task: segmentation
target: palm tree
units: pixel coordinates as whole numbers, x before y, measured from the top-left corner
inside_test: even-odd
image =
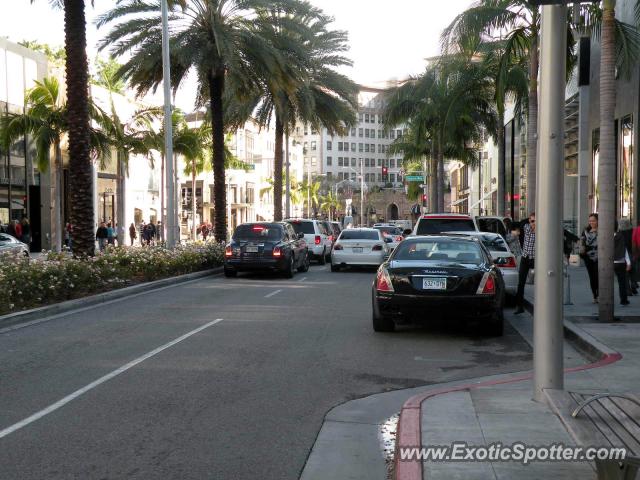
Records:
[[[36,148],[36,164],[39,172],[46,172],[50,166],[50,152],[53,147],[54,154],[53,168],[51,170],[51,179],[52,191],[51,200],[53,216],[52,223],[52,246],[55,251],[61,250],[64,227],[62,220],[63,201],[62,196],[62,142],[69,133],[70,127],[69,123],[68,106],[60,97],[60,87],[57,79],[45,77],[42,82],[35,81],[35,86],[26,95],[24,113],[8,113],[0,117],[0,141],[5,148],[27,134],[34,140]],[[88,132],[91,158],[104,158],[109,151],[109,140],[102,131],[89,127]],[[106,115],[89,100],[90,117],[100,124]],[[77,252],[74,246],[74,255],[84,255],[84,252]],[[74,245],[76,232],[74,227]]]
[[[259,0],[191,0],[180,7],[170,4],[169,27],[173,35],[170,41],[172,71],[171,80],[175,90],[190,72],[196,72],[199,85],[198,95],[200,102],[208,102],[212,120],[211,143],[213,161],[215,218],[214,233],[217,241],[225,241],[227,232],[226,211],[224,135],[225,127],[223,96],[227,88],[234,92],[241,92],[255,89],[258,72],[271,72],[272,82],[280,81],[282,66],[281,57],[271,44],[261,36],[259,21],[255,16],[256,8],[264,4]],[[119,77],[128,79],[140,95],[157,88],[162,80],[161,42],[162,30],[159,1],[120,0],[112,10],[96,19],[98,27],[116,23],[100,44],[101,49],[109,47],[113,56],[129,55],[128,60],[118,72]]]
[[[71,200],[70,219],[74,227],[74,254],[80,256],[93,256],[95,248],[94,225],[94,202],[92,161],[90,153],[90,107],[88,86],[89,82],[88,64],[86,53],[86,33],[85,0],[48,0],[53,7],[64,8],[65,54],[67,92],[72,92],[67,101],[67,120],[68,125],[70,185]]]
[[[258,10],[262,35],[267,39],[285,56],[285,66],[282,75],[286,82],[274,82],[267,70],[260,80],[257,89],[248,97],[240,111],[245,113],[238,118],[242,122],[250,115],[254,115],[261,125],[268,126],[275,117],[274,186],[274,220],[282,220],[283,140],[299,120],[311,124],[317,129],[326,128],[331,135],[344,132],[346,128],[355,123],[355,109],[357,105],[357,85],[347,77],[335,71],[338,67],[349,66],[353,63],[342,54],[348,49],[346,32],[329,29],[333,20],[307,2],[292,0],[280,2]]]
[[[320,199],[320,210],[327,212],[331,221],[334,219],[336,210],[341,206],[340,202],[338,198],[330,191]]]
[[[302,183],[299,188],[302,199],[305,206],[306,204],[308,218],[311,218],[311,209],[317,210],[316,207],[319,203],[319,194],[321,186],[321,183],[317,181],[313,181],[309,183],[306,178]]]
[[[503,55],[511,62],[518,64],[525,60],[529,71],[529,87],[527,105],[527,210],[532,212],[535,208],[537,139],[538,95],[537,96],[539,56],[538,41],[540,26],[540,14],[537,6],[533,6],[528,0],[479,0],[468,9],[458,15],[443,32],[442,37],[443,49],[446,54],[458,51],[460,45],[470,41],[474,42],[479,38],[483,40],[499,40],[502,44]],[[573,45],[571,40],[567,45]]]

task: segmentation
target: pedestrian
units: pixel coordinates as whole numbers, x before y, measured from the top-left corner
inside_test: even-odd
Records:
[[[109,222],[107,226],[107,240],[109,245],[113,245],[115,244],[116,232],[114,228],[113,227],[111,222]]]
[[[23,218],[21,222],[21,231],[22,229],[21,241],[27,245],[30,245],[31,241],[31,230],[29,221],[27,217],[23,217]]]
[[[519,261],[522,255],[522,247],[519,240],[520,236],[520,228],[518,223],[514,222],[510,222],[510,226],[507,235],[506,240],[510,250],[516,258],[517,261]]]
[[[98,242],[99,250],[102,253],[105,249],[107,244],[108,238],[108,229],[105,222],[101,222],[96,232],[96,238]]]
[[[520,260],[519,270],[518,285],[516,296],[516,307],[515,314],[520,314],[524,312],[523,306],[524,298],[524,289],[530,269],[534,269],[535,257],[535,233],[536,229],[535,216],[535,211],[529,214],[528,222],[523,226],[524,236],[524,241],[522,249],[522,256]]]
[[[204,222],[203,222],[200,227],[201,232],[203,241],[205,241],[206,242],[209,231],[207,224]]]
[[[162,223],[159,221],[158,221],[155,226],[156,236],[158,242],[160,242],[162,238]]]
[[[134,223],[131,223],[131,224],[129,228],[130,243],[132,247],[134,243],[134,241],[137,237],[137,232]]]
[[[70,250],[72,250],[73,234],[73,227],[71,223],[67,221],[65,228],[65,246]]]
[[[619,227],[618,223],[616,220],[615,225],[616,232],[614,236],[614,269],[618,282],[621,305],[629,305],[628,296],[628,273],[631,269],[631,265],[630,256],[625,243],[625,239],[623,234]]]
[[[563,229],[563,252],[566,259],[568,265],[570,261],[570,257],[573,252],[574,244],[579,241],[579,237],[567,229]]]
[[[628,218],[621,218],[618,223],[619,225],[619,231],[624,239],[625,247],[631,259],[631,268],[627,275],[628,285],[627,293],[630,295],[638,295],[637,283],[635,277],[635,267],[632,256],[633,248],[633,230],[631,222]]]
[[[592,213],[589,217],[589,223],[582,233],[580,243],[580,256],[583,260],[589,277],[591,290],[593,297],[593,303],[598,303],[598,237],[598,213]]]

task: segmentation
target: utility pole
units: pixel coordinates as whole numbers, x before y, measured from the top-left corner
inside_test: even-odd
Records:
[[[289,139],[288,126],[285,135],[285,160],[286,158],[285,165],[285,218],[291,218],[290,205],[290,171],[289,148]]]
[[[536,230],[534,332],[534,399],[540,402],[544,401],[543,389],[563,389],[563,276],[562,241],[564,158],[564,131],[566,26],[568,9],[564,5],[543,5],[541,19],[539,131],[538,144],[538,168]]]
[[[161,0],[162,20],[162,52],[163,74],[164,104],[165,143],[166,175],[166,183],[167,225],[162,225],[166,229],[166,246],[171,249],[175,247],[176,243],[176,201],[175,188],[173,152],[172,115],[171,94],[170,73],[170,53],[169,44],[168,11],[167,0]]]
[[[361,181],[360,186],[360,217],[362,226],[368,226],[368,221],[366,222],[367,224],[365,224],[363,220],[364,218],[364,178],[363,161],[364,160],[360,159],[360,165],[361,169],[360,176]]]

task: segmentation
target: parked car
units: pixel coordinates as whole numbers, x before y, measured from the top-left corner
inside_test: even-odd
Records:
[[[30,253],[29,246],[10,235],[5,233],[0,233],[0,254],[6,253],[10,253],[18,255],[29,257]]]
[[[509,295],[515,296],[518,284],[518,260],[510,250],[507,243],[501,235],[495,233],[475,232],[451,232],[451,234],[458,234],[478,238],[487,249],[496,264],[502,273],[505,286],[505,292]]]
[[[338,238],[331,253],[331,272],[339,271],[341,267],[355,266],[377,266],[381,264],[389,254],[388,242],[379,230],[372,228],[352,228],[343,230]]]
[[[464,214],[446,213],[434,213],[423,215],[419,218],[414,227],[412,235],[427,235],[440,234],[449,231],[478,231],[477,225],[472,217]]]
[[[373,228],[374,228],[382,232],[384,237],[392,240],[388,244],[389,249],[392,251],[396,248],[399,243],[404,239],[402,230],[397,226],[390,224],[374,224]]]
[[[334,221],[330,223],[332,224],[335,236],[335,238],[336,240],[342,230],[342,226],[341,226],[340,222]]]
[[[405,219],[400,219],[396,220],[389,220],[387,224],[394,225],[400,228],[403,232],[407,230],[412,230],[413,228],[411,220]]]
[[[328,221],[321,221],[320,223],[323,225],[327,233],[328,240],[331,248],[333,247],[333,242],[337,239],[337,235],[335,233],[332,223]]]
[[[475,218],[477,226],[479,231],[486,232],[495,233],[501,235],[505,240],[508,230],[505,221],[508,217],[488,216],[476,216]]]
[[[284,221],[292,225],[294,229],[297,233],[303,233],[308,248],[312,258],[316,260],[323,266],[326,262],[330,257],[332,243],[328,237],[328,233],[323,223],[317,220],[301,219],[288,219]]]
[[[303,233],[298,234],[288,222],[273,222],[271,223],[248,223],[237,226],[230,242],[225,248],[224,273],[226,277],[235,277],[238,272],[257,271],[272,271],[281,272],[287,278],[293,277],[296,269],[300,272],[306,272],[309,268],[309,254]]]
[[[481,321],[488,332],[493,335],[503,335],[504,284],[501,272],[492,260],[488,251],[478,239],[460,236],[434,235],[406,238],[379,268],[372,286],[373,311],[372,318],[374,331],[393,331],[396,324],[428,322],[437,317],[460,317]]]

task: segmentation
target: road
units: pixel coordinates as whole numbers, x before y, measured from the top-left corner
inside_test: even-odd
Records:
[[[330,272],[327,266],[312,266],[310,272],[298,275],[292,280],[256,275],[228,279],[218,276],[166,288],[59,317],[40,324],[0,334],[0,432],[0,480],[12,479],[298,479],[327,410],[341,402],[379,392],[530,368],[530,347],[508,325],[504,338],[487,338],[464,326],[437,325],[427,328],[405,328],[389,335],[371,331],[370,287],[374,272]]]

